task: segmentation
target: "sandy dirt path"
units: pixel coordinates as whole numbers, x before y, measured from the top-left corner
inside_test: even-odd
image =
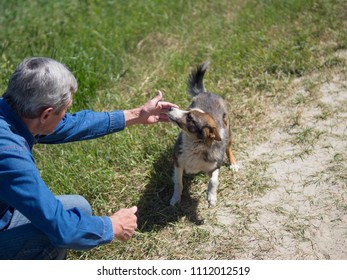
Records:
[[[301,78],[295,81],[293,88],[295,92],[290,99],[283,103],[269,109],[271,117],[277,125],[269,131],[268,140],[246,151],[240,156],[242,168],[249,168],[254,159],[261,160],[267,164],[266,175],[277,187],[266,192],[264,196],[256,197],[247,202],[247,208],[250,213],[246,228],[240,238],[242,250],[236,250],[235,259],[347,259],[347,74],[346,70],[347,56],[347,51],[337,52],[336,57],[345,61],[345,65],[334,69],[326,75],[321,74]],[[239,218],[231,211],[221,209],[217,214],[218,222],[227,226],[232,230],[233,222]],[[319,85],[312,88],[312,84]]]

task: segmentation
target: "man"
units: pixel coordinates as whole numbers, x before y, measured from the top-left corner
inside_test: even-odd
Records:
[[[90,205],[82,196],[74,195],[54,196],[41,178],[32,154],[32,147],[37,143],[55,144],[92,139],[123,130],[125,127],[135,124],[151,124],[168,121],[166,113],[169,108],[178,106],[171,103],[162,101],[161,91],[155,97],[142,106],[131,110],[104,112],[81,111],[72,115],[65,112],[72,104],[73,95],[77,90],[77,82],[72,73],[62,64],[50,58],[36,57],[25,59],[17,68],[11,77],[6,91],[0,101],[0,259],[66,259],[66,249],[84,250],[110,242],[115,238],[124,241],[130,239],[137,227],[136,206],[126,209],[122,209],[110,216],[93,216]]]

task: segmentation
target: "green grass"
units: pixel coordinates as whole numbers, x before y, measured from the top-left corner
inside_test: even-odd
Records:
[[[298,0],[278,1],[272,0],[167,1],[159,0],[137,1],[66,1],[19,1],[0,1],[0,85],[3,92],[15,66],[26,56],[49,56],[66,64],[76,76],[79,86],[72,110],[88,108],[95,110],[127,109],[141,105],[161,89],[166,99],[183,107],[189,106],[189,99],[186,93],[186,81],[190,68],[206,60],[212,61],[205,80],[206,88],[224,96],[230,107],[235,154],[266,137],[262,127],[267,121],[267,107],[291,95],[288,85],[294,79],[320,69],[342,64],[342,60],[330,57],[337,50],[346,48],[346,3],[342,0]],[[171,151],[178,130],[168,123],[149,127],[131,127],[122,132],[96,140],[55,146],[38,146],[33,150],[42,176],[54,193],[81,193],[89,200],[96,214],[107,215],[122,207],[139,206],[139,231],[129,243],[116,242],[87,252],[73,252],[70,258],[107,259],[139,259],[232,258],[234,253],[217,251],[223,246],[238,247],[237,238],[223,238],[216,244],[213,235],[203,227],[198,226],[203,220],[214,221],[213,210],[207,209],[205,203],[206,177],[201,175],[184,179],[189,186],[185,192],[182,206],[176,210],[167,206],[172,190],[171,174],[172,170]],[[235,175],[223,167],[221,174],[220,203],[238,210],[237,202],[259,195],[272,186],[270,182],[262,177],[263,168],[247,170]],[[304,142],[313,137],[311,131],[303,131],[296,140]],[[245,214],[239,222],[241,231],[249,216]],[[299,104],[305,101],[301,95],[294,101]],[[205,243],[215,244],[206,249]]]

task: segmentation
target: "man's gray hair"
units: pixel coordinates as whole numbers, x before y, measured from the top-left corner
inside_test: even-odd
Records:
[[[27,118],[34,118],[39,117],[43,110],[52,107],[57,114],[67,107],[73,94],[77,91],[77,82],[73,74],[62,64],[52,59],[43,57],[33,57],[31,58],[26,58],[23,62],[19,64],[15,71],[10,78],[6,92],[3,94],[3,98],[9,103],[19,116]]]

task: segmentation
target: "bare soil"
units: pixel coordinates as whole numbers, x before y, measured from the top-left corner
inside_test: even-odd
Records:
[[[335,54],[337,59],[344,61],[343,65],[333,68],[325,73],[315,74],[297,79],[293,85],[294,94],[287,100],[269,108],[270,119],[267,140],[240,154],[238,159],[242,169],[256,168],[253,163],[260,161],[267,166],[264,174],[276,187],[266,191],[263,196],[255,196],[250,199],[239,202],[239,212],[235,208],[220,207],[216,213],[219,226],[213,226],[214,235],[226,235],[230,238],[237,238],[235,247],[230,249],[234,259],[347,259],[347,75],[346,71],[347,51],[341,51]]]

